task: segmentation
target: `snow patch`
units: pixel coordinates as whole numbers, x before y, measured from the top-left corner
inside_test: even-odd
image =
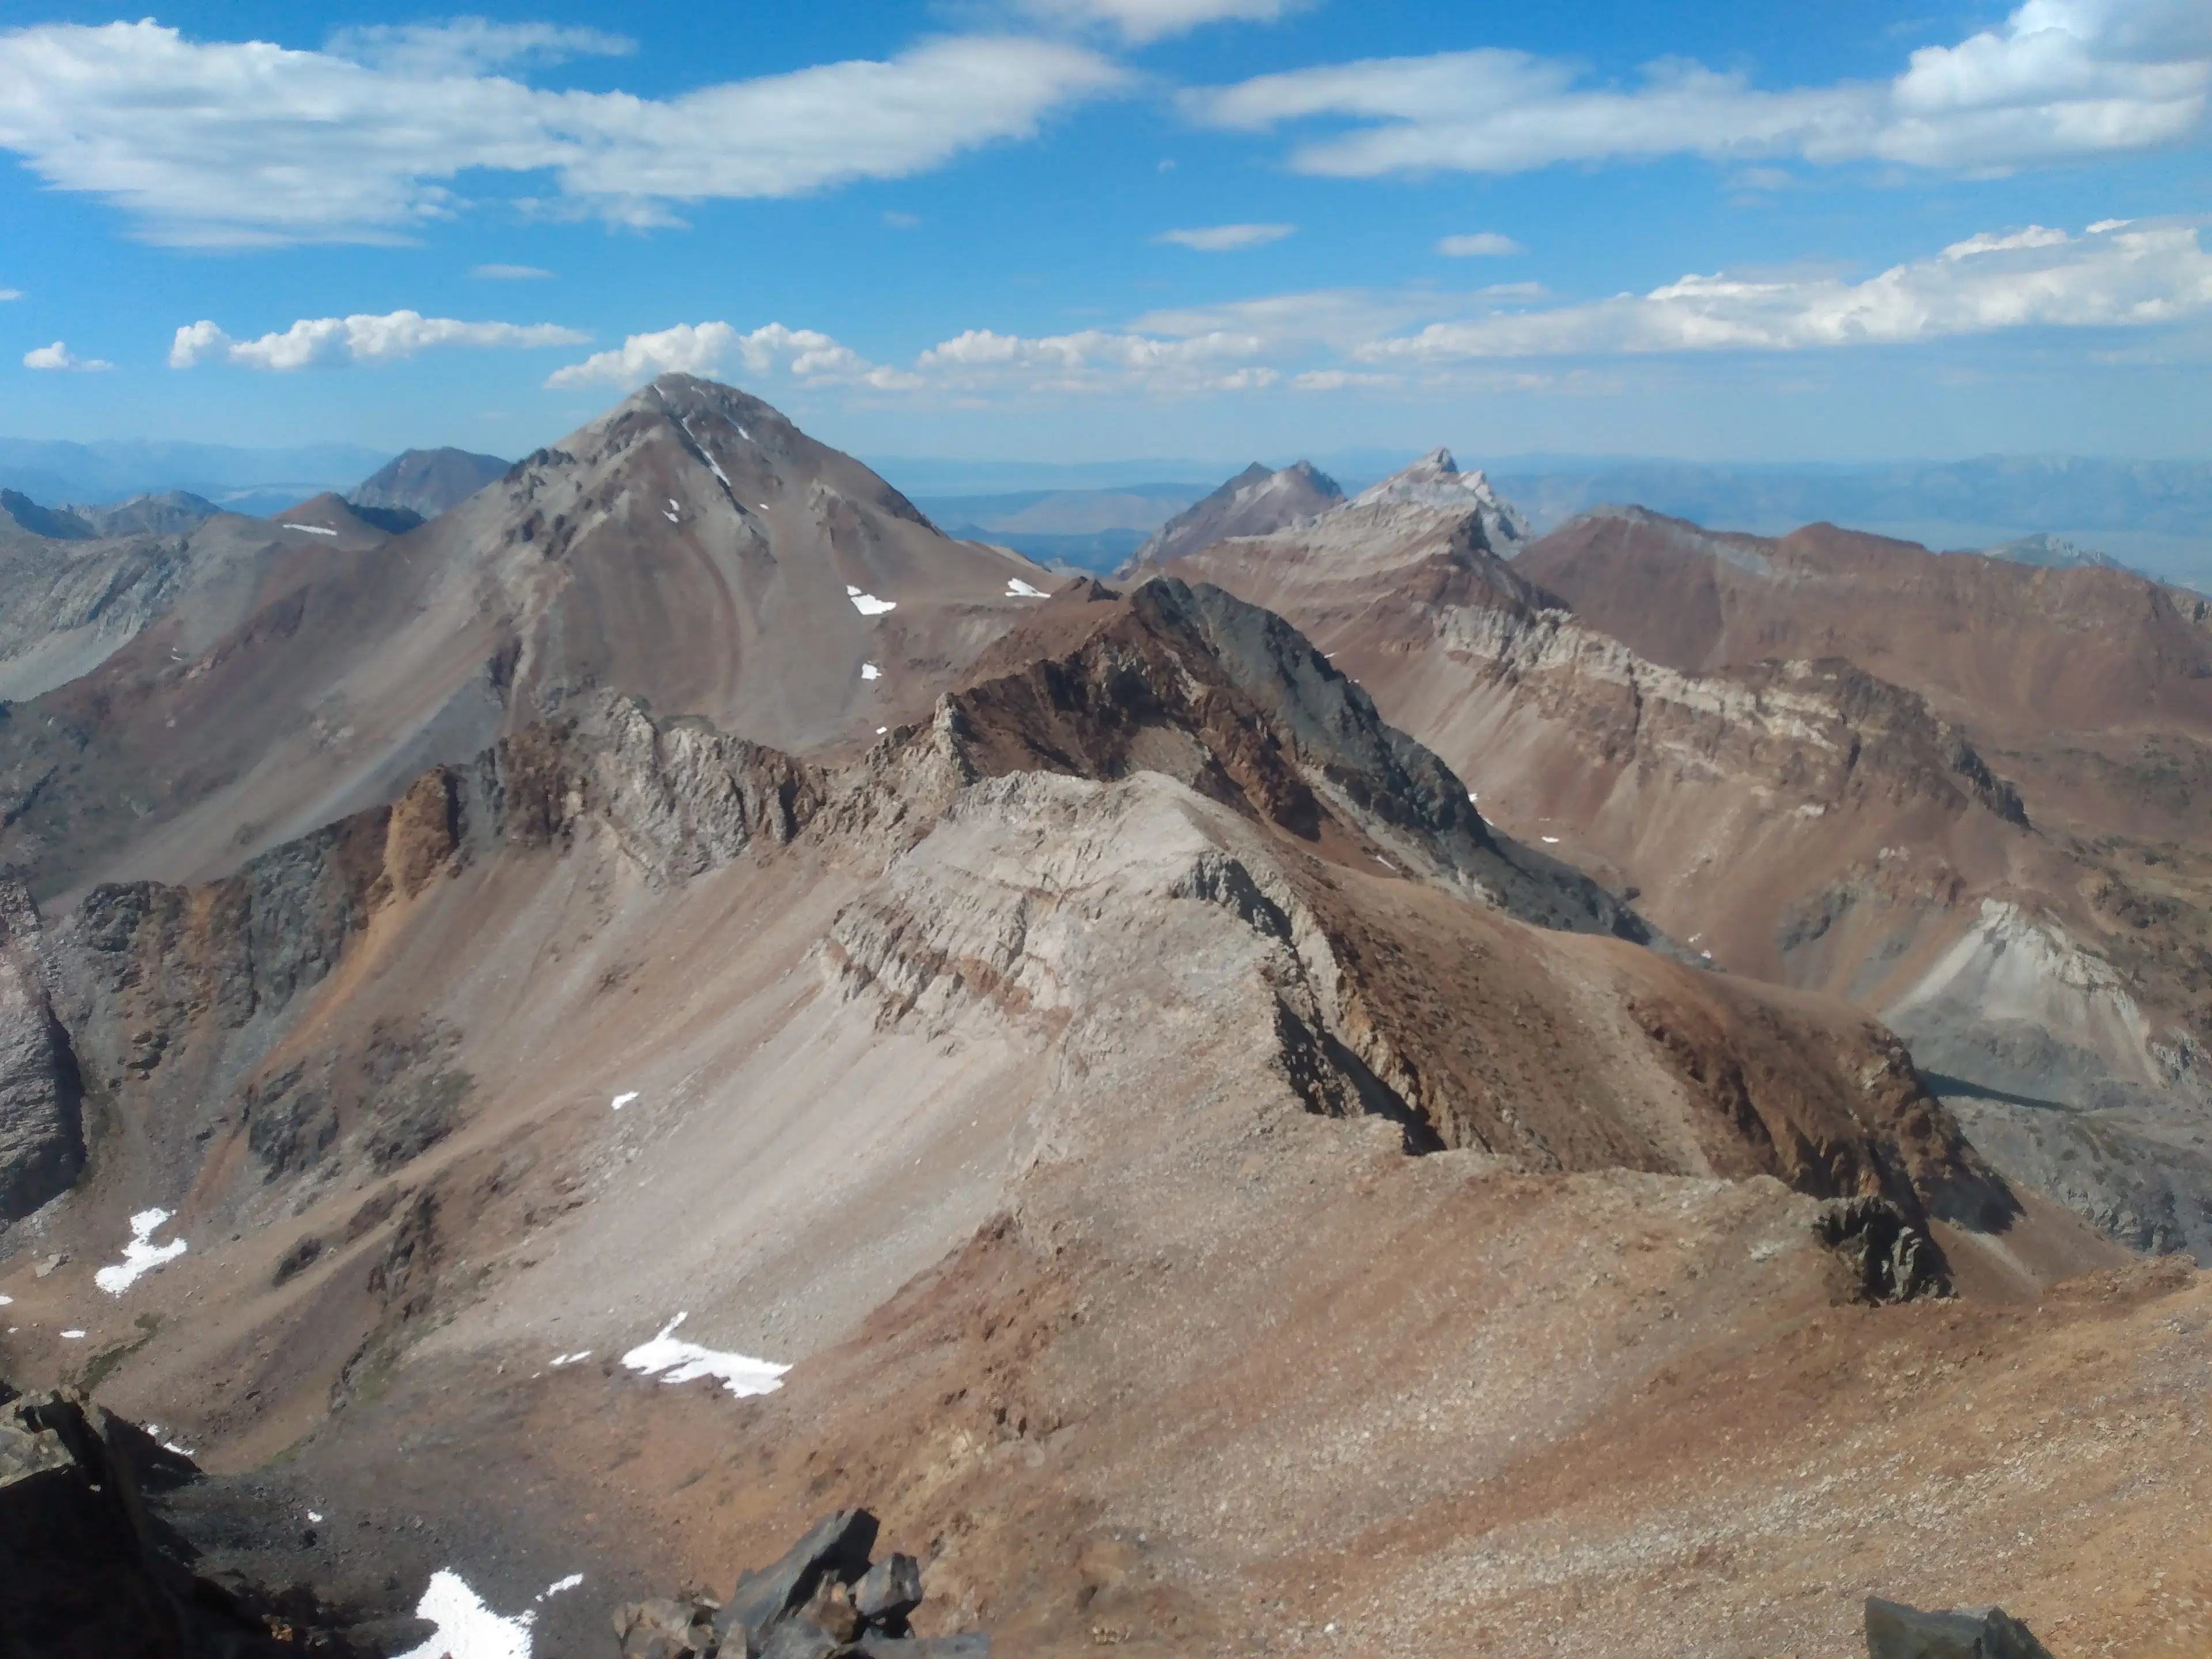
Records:
[[[553,1596],[580,1586],[584,1582],[584,1575],[580,1572],[569,1574],[549,1585],[536,1598],[541,1602]]]
[[[877,665],[871,663],[864,663],[861,667],[860,677],[863,681],[872,681],[880,678],[881,672]]]
[[[586,1350],[557,1356],[550,1362],[550,1368],[561,1368],[588,1358],[592,1351]]]
[[[888,730],[887,726],[878,726],[876,730],[876,735],[883,735],[886,733]]]
[[[61,1331],[60,1335],[63,1340],[83,1340],[88,1333],[81,1329]]]
[[[123,1262],[98,1270],[94,1279],[100,1289],[118,1297],[141,1276],[186,1253],[187,1245],[181,1238],[157,1247],[151,1243],[151,1236],[171,1219],[170,1212],[155,1207],[137,1213],[130,1219],[133,1237],[125,1249]]]
[[[13,1297],[4,1295],[0,1295],[0,1306],[13,1305]]]
[[[688,1312],[680,1312],[651,1340],[623,1355],[624,1367],[649,1375],[661,1375],[665,1383],[679,1383],[709,1376],[718,1377],[732,1395],[741,1397],[778,1390],[788,1366],[738,1354],[714,1351],[673,1338],[673,1333],[688,1317]]]
[[[1543,843],[1548,845],[1559,844],[1559,837],[1550,836],[1544,836],[1540,838]]]
[[[858,587],[848,585],[846,589],[847,596],[863,616],[874,616],[886,613],[896,609],[896,602],[883,600],[864,592]]]
[[[435,1623],[437,1631],[427,1642],[398,1659],[530,1659],[534,1613],[526,1612],[509,1619],[495,1614],[459,1574],[442,1569],[434,1574],[415,1611],[417,1617]]]
[[[611,1109],[618,1112],[640,1097],[637,1091],[627,1091],[617,1095],[612,1098]]]
[[[1007,586],[1007,596],[1020,598],[1043,598],[1047,596],[1043,591],[1018,578],[1009,579]]]
[[[306,1512],[307,1519],[312,1523],[320,1524],[325,1518],[321,1513],[310,1510]]]
[[[336,537],[340,532],[334,528],[304,524],[287,523],[284,527],[306,533],[310,533],[321,536]]]
[[[665,512],[663,515],[672,524],[680,522],[678,514],[673,512]]]

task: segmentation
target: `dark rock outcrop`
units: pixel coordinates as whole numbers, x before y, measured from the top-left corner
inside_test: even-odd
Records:
[[[879,1522],[866,1509],[836,1510],[816,1522],[782,1557],[770,1565],[743,1573],[721,1606],[697,1597],[657,1598],[619,1608],[613,1620],[623,1659],[988,1659],[989,1638],[978,1633],[939,1638],[916,1637],[908,1621],[923,1600],[920,1564],[912,1557],[896,1553],[871,1565]]]
[[[51,1006],[50,976],[37,910],[21,885],[0,882],[0,1224],[20,1218],[67,1189],[84,1165],[80,1086],[76,1056]]]
[[[2052,1659],[2047,1649],[2021,1623],[1995,1607],[1969,1611],[1923,1612],[1899,1603],[1869,1596],[1865,1611],[1869,1659]]]
[[[1940,1251],[1896,1203],[1881,1196],[1865,1195],[1830,1203],[1814,1225],[1819,1242],[1841,1256],[1853,1272],[1855,1294],[1863,1301],[1879,1304],[1899,1304],[1948,1291]]]
[[[0,1410],[0,1659],[246,1659],[310,1652],[346,1656],[356,1650],[297,1607],[218,1583],[191,1571],[191,1547],[148,1509],[147,1496],[191,1483],[199,1474],[189,1459],[162,1447],[143,1430],[64,1390],[18,1398]]]

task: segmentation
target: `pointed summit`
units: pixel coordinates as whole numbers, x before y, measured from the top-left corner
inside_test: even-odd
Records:
[[[1529,538],[1529,526],[1520,511],[1497,494],[1482,471],[1461,471],[1449,449],[1440,446],[1407,467],[1373,485],[1356,497],[1353,505],[1365,507],[1403,505],[1480,514],[1488,545],[1502,556],[1509,557]]]

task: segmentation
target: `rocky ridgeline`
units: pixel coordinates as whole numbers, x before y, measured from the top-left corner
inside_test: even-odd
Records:
[[[880,1524],[868,1510],[837,1510],[819,1521],[775,1565],[741,1574],[726,1602],[695,1597],[659,1598],[621,1607],[613,1619],[623,1659],[987,1659],[989,1639],[980,1633],[926,1638],[913,1634],[908,1621],[923,1600],[920,1566],[913,1556],[895,1553],[870,1563]]]

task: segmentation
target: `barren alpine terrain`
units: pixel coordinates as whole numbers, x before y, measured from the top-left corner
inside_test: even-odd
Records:
[[[1952,612],[1909,602],[1974,642],[1909,673],[1863,617],[1902,571],[1952,592],[1947,559],[1807,532],[1816,611],[1730,598],[1743,560],[1781,568],[1794,548],[1654,531],[1692,619],[1611,518],[1528,545],[1525,524],[1442,451],[1348,501],[1311,469],[1236,479],[1164,532],[1129,578],[1060,582],[1016,555],[943,536],[896,490],[726,386],[669,374],[458,503],[398,533],[319,496],[275,521],[216,515],[184,536],[9,542],[7,661],[26,678],[0,712],[0,1376],[26,1395],[62,1385],[141,1462],[139,1530],[198,1575],[198,1607],[356,1652],[626,1652],[611,1614],[679,1590],[721,1601],[810,1523],[864,1505],[914,1554],[921,1638],[987,1632],[998,1653],[1747,1656],[1857,1651],[1870,1594],[1924,1606],[2000,1603],[2058,1653],[2195,1656],[2212,1648],[2202,848],[2178,784],[2131,816],[2097,805],[2090,775],[2199,743],[2201,606],[2106,569],[1965,574]],[[2040,629],[2088,627],[2112,653],[2059,690],[2031,661]]]

